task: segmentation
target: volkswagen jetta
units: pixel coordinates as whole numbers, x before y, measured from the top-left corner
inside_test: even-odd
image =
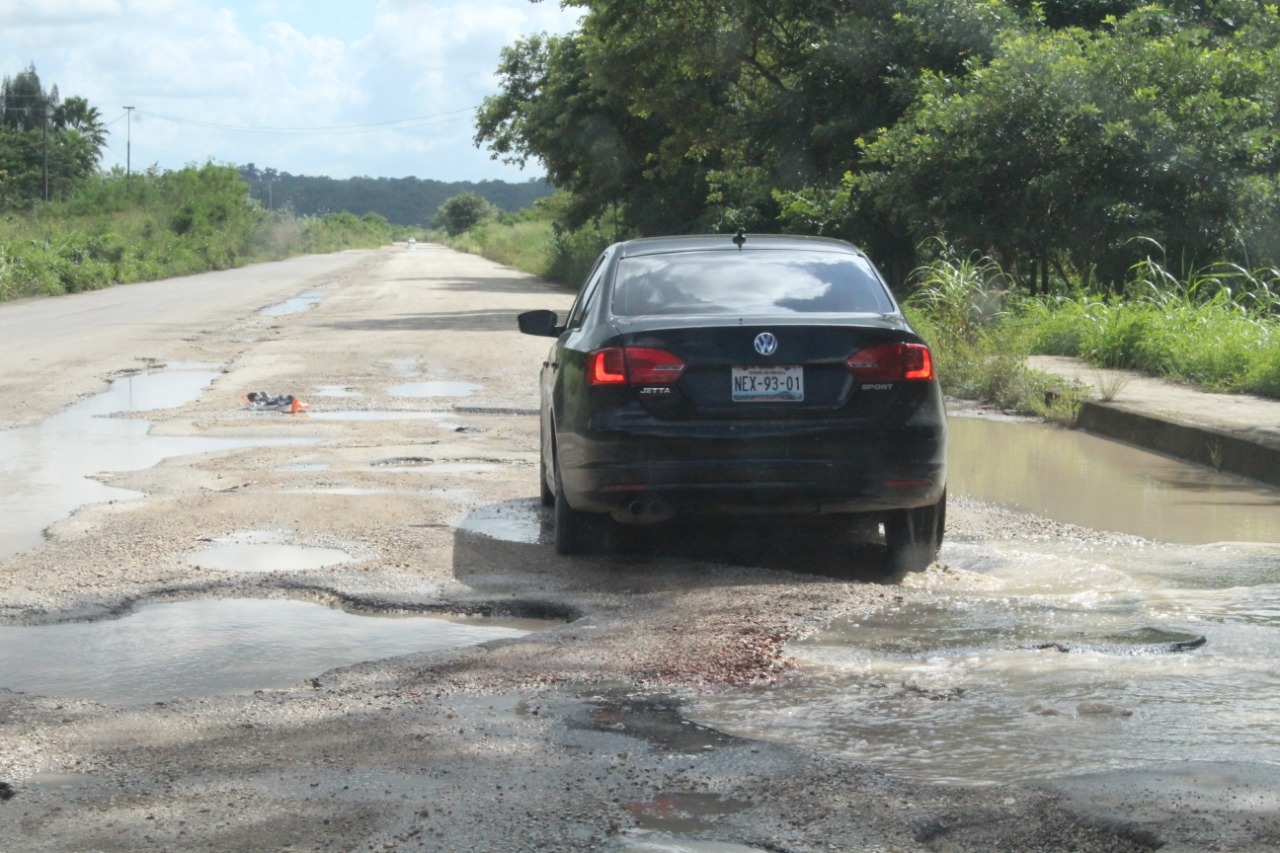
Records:
[[[753,513],[780,522],[791,514],[848,514],[883,523],[887,565],[894,571],[918,571],[934,560],[944,532],[946,499],[946,418],[931,350],[909,325],[883,278],[865,254],[849,243],[826,238],[735,234],[639,239],[613,244],[600,255],[564,320],[551,310],[528,311],[518,317],[521,332],[555,338],[541,370],[541,493],[544,504],[554,507],[554,541],[559,554],[583,553],[603,547],[610,524],[652,524],[690,513]]]

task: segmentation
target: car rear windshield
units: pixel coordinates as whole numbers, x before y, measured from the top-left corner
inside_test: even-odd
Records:
[[[860,256],[825,252],[710,252],[702,253],[675,253],[624,258],[618,265],[611,306],[614,316],[703,314],[720,315],[886,313],[894,311],[893,303],[867,261]]]

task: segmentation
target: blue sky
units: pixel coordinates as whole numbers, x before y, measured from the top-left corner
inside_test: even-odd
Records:
[[[56,84],[62,96],[81,95],[98,108],[111,133],[102,166],[173,169],[210,160],[309,175],[431,178],[448,181],[498,179],[519,181],[542,176],[536,165],[523,171],[490,159],[489,152],[474,147],[471,110],[497,88],[495,72],[501,48],[530,33],[571,31],[580,13],[550,0],[536,3],[525,0],[0,0],[0,75],[12,76],[33,63],[46,88]]]

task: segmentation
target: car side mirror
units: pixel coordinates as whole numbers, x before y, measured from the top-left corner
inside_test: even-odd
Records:
[[[558,325],[558,315],[553,311],[540,309],[520,313],[517,318],[520,331],[525,334],[548,337],[557,337],[564,331],[564,327]]]

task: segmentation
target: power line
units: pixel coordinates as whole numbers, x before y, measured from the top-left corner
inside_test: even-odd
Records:
[[[297,126],[291,127],[247,126],[197,120],[138,110],[139,115],[179,124],[241,133],[296,135],[323,134],[352,134],[411,129],[456,121],[468,114],[473,114],[478,107],[470,107],[463,109],[417,117],[362,124],[329,126]]]

